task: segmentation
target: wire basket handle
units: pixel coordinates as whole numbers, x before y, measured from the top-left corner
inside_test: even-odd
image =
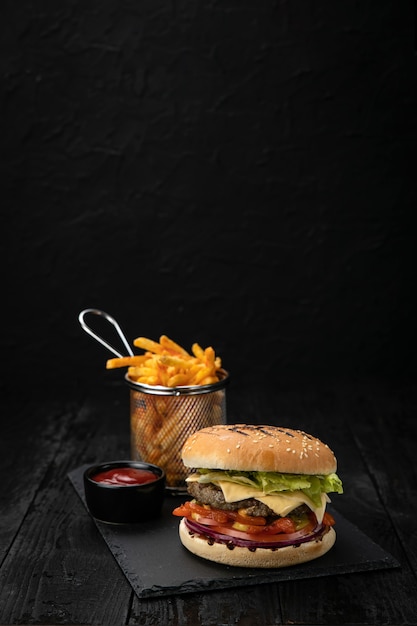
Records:
[[[124,355],[116,350],[115,348],[96,333],[87,325],[84,319],[87,314],[94,314],[103,317],[114,326],[127,351],[130,356],[134,355],[125,336],[122,331],[119,325],[113,317],[101,310],[89,308],[80,312],[78,319],[84,331],[93,337],[97,341],[107,348],[111,352],[118,357],[123,357]]]

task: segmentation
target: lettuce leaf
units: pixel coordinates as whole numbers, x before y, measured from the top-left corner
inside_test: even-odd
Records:
[[[245,472],[230,470],[221,470],[199,469],[200,478],[199,483],[206,483],[224,481],[228,481],[249,486],[260,490],[265,495],[269,495],[280,492],[301,490],[316,506],[320,506],[322,493],[343,493],[343,487],[342,482],[336,473],[325,475],[313,475],[291,474],[272,472]]]

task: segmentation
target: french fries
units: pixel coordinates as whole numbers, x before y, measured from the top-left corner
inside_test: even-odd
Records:
[[[214,349],[210,346],[204,349],[197,343],[193,343],[190,353],[177,343],[165,335],[161,335],[159,342],[145,337],[139,337],[134,340],[133,345],[145,351],[143,355],[128,356],[109,359],[106,364],[106,369],[111,369],[123,367],[128,367],[128,376],[132,381],[149,385],[154,385],[170,387],[202,385],[212,384],[219,381],[218,372],[221,368],[221,359],[215,353]]]
[[[161,395],[148,389],[130,389],[131,452],[133,459],[146,461],[164,468],[167,486],[173,488],[184,488],[185,479],[189,472],[182,462],[181,449],[187,437],[193,432],[205,427],[224,422],[226,414],[225,399],[225,391],[222,387],[199,394],[176,393],[175,388],[206,385],[218,382],[224,377],[220,372],[222,363],[211,346],[204,349],[197,343],[193,344],[190,352],[164,334],[157,341],[144,337],[137,337],[133,343],[135,347],[143,350],[143,354],[108,359],[106,369],[127,367],[128,378],[132,381],[154,387],[160,386],[172,388],[172,393]]]

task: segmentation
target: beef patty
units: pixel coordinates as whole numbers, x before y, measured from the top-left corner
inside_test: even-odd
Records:
[[[273,516],[277,517],[273,510],[261,502],[253,498],[246,499],[231,503],[225,502],[222,490],[217,486],[212,483],[203,484],[195,482],[189,482],[187,488],[189,493],[201,504],[207,504],[219,509],[232,511],[244,508],[247,515],[256,516],[262,516],[266,517]]]

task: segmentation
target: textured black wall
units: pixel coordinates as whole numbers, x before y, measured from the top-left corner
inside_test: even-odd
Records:
[[[108,353],[81,331],[76,317],[83,307],[100,307],[117,317],[129,338],[167,334],[189,347],[193,341],[214,345],[237,384],[303,376],[402,374],[415,370],[414,238],[417,79],[413,3],[393,1],[304,2],[237,0],[207,1],[179,0],[34,2],[18,0],[2,4],[1,102],[2,190],[3,307],[6,316],[1,335],[3,391],[23,384],[30,388],[62,382],[68,386],[111,376],[103,370]]]

